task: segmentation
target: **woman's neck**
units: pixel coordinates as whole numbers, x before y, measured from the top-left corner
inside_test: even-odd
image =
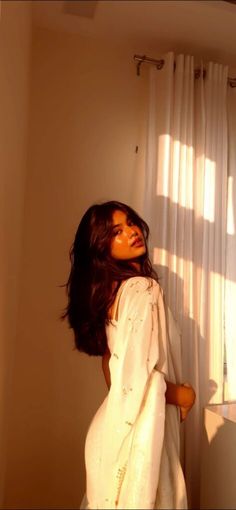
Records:
[[[139,272],[141,268],[141,264],[139,262],[133,261],[131,262],[133,263],[131,263],[133,267],[135,267]]]

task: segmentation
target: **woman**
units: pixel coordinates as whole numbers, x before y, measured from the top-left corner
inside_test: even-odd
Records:
[[[78,228],[70,255],[72,267],[67,285],[68,305],[63,318],[67,317],[70,325],[74,331],[76,348],[90,355],[99,355],[103,357],[102,365],[109,392],[90,424],[85,443],[86,495],[80,508],[120,509],[187,508],[185,485],[179,458],[179,421],[185,419],[194,402],[195,396],[193,389],[188,385],[177,384],[180,380],[180,339],[177,327],[170,312],[165,308],[162,291],[158,283],[158,279],[148,257],[147,243],[149,232],[148,226],[133,209],[122,203],[113,201],[90,207],[84,215]]]

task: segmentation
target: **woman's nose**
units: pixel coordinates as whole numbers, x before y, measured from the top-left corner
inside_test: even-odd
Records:
[[[137,233],[135,227],[131,226],[128,226],[127,229],[128,236],[132,238],[133,237],[137,235]]]

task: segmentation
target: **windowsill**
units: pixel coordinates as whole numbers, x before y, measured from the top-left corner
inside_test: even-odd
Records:
[[[206,409],[210,410],[212,412],[217,414],[225,419],[236,423],[236,403],[232,402],[233,403],[227,403],[216,405],[213,404],[211,405],[206,406]]]

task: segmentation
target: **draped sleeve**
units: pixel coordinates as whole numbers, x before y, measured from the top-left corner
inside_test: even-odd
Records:
[[[112,352],[109,364],[111,377],[111,386],[109,391],[103,430],[100,464],[101,481],[98,508],[149,509],[154,508],[159,476],[165,421],[165,395],[166,385],[165,380],[167,363],[165,345],[165,322],[163,316],[163,303],[162,292],[158,284],[153,280],[142,277],[135,277],[129,279],[124,285],[120,298],[118,320],[113,327],[117,328]]]

